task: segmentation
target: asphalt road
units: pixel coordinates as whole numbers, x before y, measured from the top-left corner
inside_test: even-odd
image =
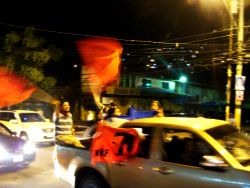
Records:
[[[63,182],[63,181],[56,178],[53,173],[53,169],[52,154],[54,146],[39,146],[37,149],[37,157],[35,162],[31,163],[29,167],[23,168],[15,168],[1,169],[0,172],[0,188],[68,188],[72,187],[66,182]]]

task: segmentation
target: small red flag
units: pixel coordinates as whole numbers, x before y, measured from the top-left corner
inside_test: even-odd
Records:
[[[5,67],[0,67],[0,108],[9,106],[17,104],[29,98],[31,95],[36,89],[36,87],[29,82],[29,81],[22,77],[17,75],[12,72],[8,71]]]
[[[139,143],[140,141],[139,136],[136,130],[132,128],[115,128],[99,123],[97,132],[95,134],[92,142],[91,151],[91,161],[93,165],[97,162],[111,162],[111,163],[124,161],[124,160],[128,159],[129,156],[133,156],[137,154],[139,147]]]

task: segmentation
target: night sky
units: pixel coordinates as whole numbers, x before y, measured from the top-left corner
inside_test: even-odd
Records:
[[[23,28],[21,27],[32,26],[40,30],[38,34],[49,39],[50,42],[55,44],[63,49],[65,54],[63,61],[63,66],[56,64],[50,66],[51,71],[60,72],[62,68],[69,75],[73,75],[74,72],[70,72],[74,63],[79,64],[79,60],[75,46],[75,41],[89,36],[112,37],[119,39],[124,43],[124,55],[129,54],[131,49],[126,48],[130,45],[129,40],[170,42],[191,42],[198,39],[191,36],[222,30],[229,27],[228,14],[222,0],[205,0],[104,0],[81,0],[62,1],[54,0],[48,1],[44,0],[42,1],[13,1],[1,2],[0,23],[1,33]],[[153,56],[146,54],[133,61],[144,61],[144,57]],[[160,57],[161,62],[167,64],[171,60]],[[213,80],[220,83],[222,81],[215,76]],[[246,23],[249,23],[248,14],[246,14]],[[138,43],[131,43],[135,46],[133,50],[137,48]],[[246,5],[248,5],[250,0],[245,0]],[[151,48],[158,48],[158,46],[154,46]],[[204,74],[199,72],[198,76]],[[128,56],[123,58],[127,60]],[[221,79],[225,81],[224,76]],[[247,6],[246,10],[250,10]],[[188,36],[188,39],[183,38]],[[216,76],[216,73],[211,74]],[[150,43],[146,45],[150,46]]]
[[[10,1],[5,6],[1,6],[0,17],[1,22],[26,26],[31,25],[35,26],[36,28],[87,35],[93,35],[114,37],[128,39],[154,40],[161,41],[169,39],[207,32],[222,28],[226,25],[227,15],[225,8],[221,2],[207,7],[202,4],[203,0],[114,0],[94,0],[56,1],[58,0],[48,1],[34,1],[28,2],[20,1],[14,3]]]

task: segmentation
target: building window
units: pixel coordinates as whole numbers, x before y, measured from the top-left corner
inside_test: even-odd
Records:
[[[136,81],[134,76],[133,78],[132,76],[131,87],[131,88],[135,88],[135,81]]]
[[[169,81],[166,81],[162,82],[162,88],[164,89],[171,90],[175,90],[175,82]]]
[[[162,82],[162,88],[165,89],[169,89],[170,87],[169,86],[169,82]]]
[[[142,87],[148,88],[152,87],[152,81],[148,79],[143,79],[142,82]]]
[[[128,88],[130,87],[130,80],[128,76],[126,79],[126,82],[125,87]]]

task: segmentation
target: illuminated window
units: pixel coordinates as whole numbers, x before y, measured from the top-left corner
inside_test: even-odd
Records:
[[[152,83],[151,80],[147,79],[143,79],[142,82],[142,86],[146,88],[148,88],[152,87]]]

